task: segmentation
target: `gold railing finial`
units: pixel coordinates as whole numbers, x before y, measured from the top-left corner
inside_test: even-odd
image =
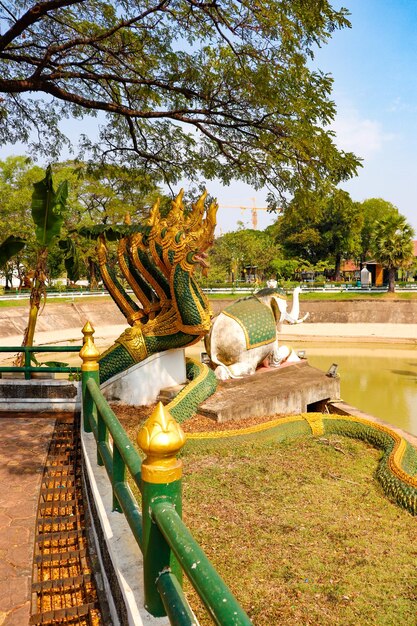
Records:
[[[176,454],[180,451],[185,442],[185,435],[180,426],[160,402],[159,403],[138,434],[137,439],[138,445],[146,455],[146,458],[142,464],[142,477],[146,482],[153,483],[169,483],[180,479],[182,475],[182,461],[176,458]]]
[[[79,355],[82,361],[81,371],[96,371],[99,369],[98,360],[100,353],[95,345],[93,335],[95,331],[93,327],[89,321],[88,321],[82,329],[82,333],[84,337],[83,342],[83,346],[80,351]]]

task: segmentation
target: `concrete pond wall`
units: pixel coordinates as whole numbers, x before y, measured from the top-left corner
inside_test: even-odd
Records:
[[[305,323],[417,323],[417,300],[408,300],[393,299],[381,300],[374,298],[355,300],[323,300],[304,300],[301,294],[300,299],[300,307],[302,316],[307,311],[311,314]],[[231,301],[219,300],[213,300],[211,303],[214,313],[220,312]]]
[[[306,323],[417,323],[417,300],[403,300],[391,299],[387,300],[371,299],[345,301],[329,300],[325,301],[303,300],[302,295],[300,301],[301,313],[309,311],[310,316]],[[103,301],[88,301],[57,304],[49,301],[38,318],[37,333],[43,332],[74,329],[82,339],[81,329],[88,319],[96,329],[106,326],[127,324],[125,318],[114,303],[108,298],[103,298]],[[22,336],[27,323],[28,307],[23,305],[14,307],[0,308],[0,339],[9,337]],[[211,306],[215,315],[232,301],[224,300],[211,300]]]

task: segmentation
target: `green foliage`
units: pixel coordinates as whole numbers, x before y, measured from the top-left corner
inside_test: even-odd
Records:
[[[41,247],[48,247],[60,234],[64,219],[65,206],[68,195],[68,185],[66,181],[62,182],[56,192],[54,188],[52,177],[52,169],[49,165],[46,170],[46,174],[44,179],[34,184],[34,189],[32,199],[32,216],[35,227],[36,240]]]
[[[279,249],[275,244],[272,238],[267,232],[248,229],[242,229],[225,234],[215,240],[213,247],[209,252],[210,260],[209,280],[215,280],[215,277],[224,276],[228,274],[230,278],[233,276],[233,280],[238,280],[243,273],[244,268],[248,266],[257,268],[258,276],[263,274],[270,275],[274,273],[272,262],[280,253]]]
[[[128,212],[134,223],[140,220],[145,216],[158,197],[161,198],[162,212],[166,204],[171,206],[169,198],[162,193],[148,174],[133,167],[87,163],[77,161],[68,161],[54,165],[55,180],[68,180],[70,188],[68,200],[70,212],[66,221],[68,228],[101,224],[121,224]]]
[[[403,215],[394,213],[376,222],[373,239],[373,250],[375,258],[385,266],[389,268],[391,267],[398,268],[403,266],[409,264],[413,257],[413,238],[415,234],[413,229],[408,223]]]
[[[278,279],[290,280],[297,272],[299,268],[299,261],[296,259],[277,259],[272,259],[271,265]]]
[[[388,269],[389,275],[389,291],[393,292],[395,289],[395,270],[401,267],[405,267],[412,264],[414,257],[414,252],[413,239],[415,234],[413,228],[409,225],[404,216],[399,213],[392,212],[379,221],[375,223],[372,244],[375,259]]]
[[[0,162],[0,232],[6,235],[14,235],[26,239],[27,245],[23,259],[32,253],[32,244],[35,240],[31,210],[31,201],[33,190],[33,184],[41,179],[44,175],[42,168],[33,165],[30,159],[20,156],[10,156]]]
[[[0,245],[0,268],[2,268],[10,259],[21,251],[24,247],[26,243],[24,239],[17,237],[13,235],[9,235]]]
[[[313,266],[332,257],[336,276],[340,271],[340,264],[342,259],[350,258],[358,253],[360,236],[363,220],[360,205],[352,201],[347,192],[338,189],[325,195],[301,192],[297,193],[291,203],[285,209],[275,228],[277,241],[282,247],[286,257],[299,257],[309,261]]]
[[[215,3],[196,3],[192,0],[171,0],[161,3],[85,0],[47,1],[35,5],[11,0],[3,13],[0,41],[0,76],[1,110],[0,144],[20,141],[30,144],[35,151],[55,155],[67,140],[59,130],[59,122],[64,116],[78,118],[103,112],[106,116],[98,139],[83,137],[83,146],[97,163],[111,160],[145,170],[149,179],[174,183],[187,176],[190,180],[219,178],[227,184],[237,177],[257,187],[268,185],[279,198],[299,187],[320,188],[325,180],[332,186],[354,175],[360,161],[352,154],[337,150],[329,126],[335,115],[335,106],[331,98],[332,76],[313,68],[314,51],[329,41],[334,30],[349,27],[347,9],[334,9],[329,0],[258,3],[244,3],[222,0]]]
[[[82,271],[82,265],[78,247],[72,238],[65,239],[61,239],[59,242],[59,247],[64,255],[64,263],[67,276],[70,281],[75,282],[80,278]]]
[[[26,158],[19,156],[0,161],[0,229],[4,234],[24,237],[26,245],[10,263],[20,275],[35,266],[38,246],[44,241],[48,244],[47,273],[51,279],[62,275],[64,271],[63,256],[68,278],[73,281],[87,275],[93,281],[94,275],[96,232],[111,228],[106,223],[117,224],[123,229],[123,219],[128,211],[136,224],[149,210],[157,196],[161,195],[161,207],[170,206],[170,198],[162,195],[146,174],[134,169],[118,166],[89,165],[76,161],[55,164],[53,178],[58,190],[53,190],[51,173],[45,181],[45,172]],[[35,183],[35,198],[36,235],[31,214],[31,205]],[[78,228],[91,229],[90,240],[76,235]],[[108,238],[117,241],[120,235],[116,232],[108,232]],[[57,248],[58,229],[62,240],[68,243],[60,243],[62,251]],[[68,190],[68,194],[63,211],[63,201]]]
[[[380,198],[370,198],[365,200],[361,204],[361,208],[363,219],[363,223],[361,231],[360,244],[361,249],[360,254],[362,262],[372,257],[373,253],[372,246],[375,226],[377,222],[398,213],[398,209],[391,203]]]

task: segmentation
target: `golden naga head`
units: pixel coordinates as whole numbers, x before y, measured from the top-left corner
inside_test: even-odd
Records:
[[[205,202],[208,194],[206,190],[197,201],[192,204],[191,211],[186,209],[183,202],[184,192],[182,188],[177,197],[173,200],[171,209],[166,217],[160,216],[159,201],[153,206],[146,224],[150,229],[147,239],[160,245],[163,249],[173,251],[173,264],[181,263],[191,269],[193,265],[200,264],[206,271],[208,267],[206,250],[213,245],[218,205],[216,201],[212,201],[207,208]]]

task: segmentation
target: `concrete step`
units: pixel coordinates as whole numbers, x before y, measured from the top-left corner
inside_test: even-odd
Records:
[[[78,382],[74,382],[66,380],[58,380],[44,379],[38,380],[0,379],[0,412],[11,412],[34,411],[38,412],[53,411],[74,411],[79,410],[81,397],[81,384]]]

